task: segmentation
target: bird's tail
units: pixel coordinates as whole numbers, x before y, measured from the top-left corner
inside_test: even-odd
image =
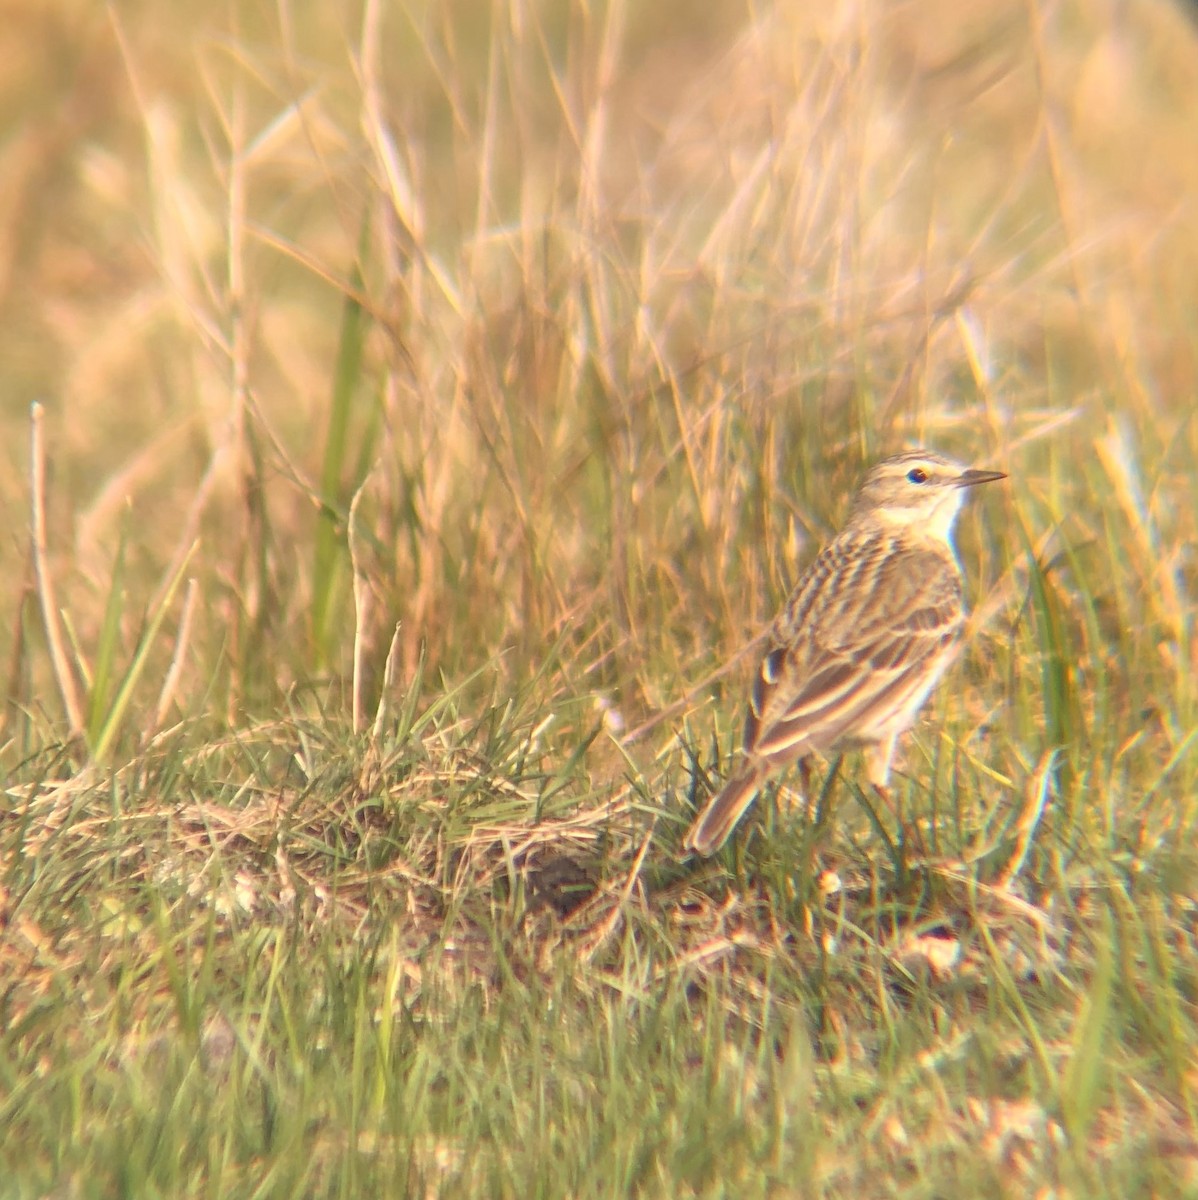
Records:
[[[683,849],[705,856],[711,855],[721,847],[756,796],[757,792],[764,781],[764,774],[759,766],[753,766],[728,781],[721,790],[707,805],[692,825],[683,841]]]

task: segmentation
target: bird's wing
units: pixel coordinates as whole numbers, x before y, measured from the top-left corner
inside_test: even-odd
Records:
[[[960,629],[963,617],[960,577],[953,559],[937,548],[908,546],[892,537],[882,536],[863,541],[831,544],[804,575],[776,626],[755,680],[745,727],[745,750],[754,757],[776,761],[830,748],[840,739],[869,729],[888,716],[905,711],[935,681],[937,669]]]

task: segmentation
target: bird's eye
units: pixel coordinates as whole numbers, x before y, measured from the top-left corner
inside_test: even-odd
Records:
[[[914,467],[907,473],[906,477],[909,482],[916,484],[924,484],[929,478],[927,471],[920,467]]]

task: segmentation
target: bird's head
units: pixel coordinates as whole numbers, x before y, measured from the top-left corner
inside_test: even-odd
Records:
[[[953,524],[969,487],[1005,478],[1002,472],[967,468],[933,451],[915,450],[882,460],[868,472],[853,501],[850,519],[853,523],[866,522],[906,528],[946,541],[950,538]]]

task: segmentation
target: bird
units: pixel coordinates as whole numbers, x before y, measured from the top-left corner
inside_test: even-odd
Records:
[[[953,540],[954,523],[970,488],[1006,478],[1001,471],[968,468],[934,451],[921,449],[890,456],[870,468],[854,497],[844,527],[802,573],[770,631],[748,700],[740,766],[692,823],[682,850],[708,857],[722,846],[769,778],[797,761],[806,785],[812,755],[826,756],[853,749],[865,749],[868,781],[885,797],[897,738],[908,730],[952,661],[966,614],[962,573]]]

